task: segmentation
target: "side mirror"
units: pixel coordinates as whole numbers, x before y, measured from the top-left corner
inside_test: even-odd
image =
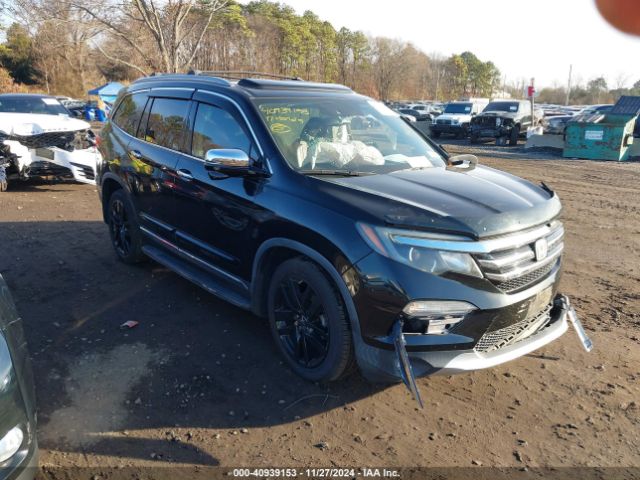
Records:
[[[250,160],[248,154],[242,150],[238,149],[209,149],[205,155],[205,161],[208,167],[217,172],[231,176],[241,176],[246,174],[249,172]]]
[[[470,171],[474,169],[478,163],[478,159],[475,155],[471,154],[462,154],[449,157],[448,162],[447,170],[450,170],[462,172],[466,172]]]

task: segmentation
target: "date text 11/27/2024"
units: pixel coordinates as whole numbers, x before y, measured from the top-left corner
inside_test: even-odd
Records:
[[[317,478],[353,478],[357,477],[370,478],[396,478],[400,477],[399,471],[395,469],[379,468],[308,468],[301,469],[289,468],[257,468],[255,469],[243,468],[234,469],[230,472],[233,477],[240,477],[281,478],[285,477],[294,478],[298,477]]]

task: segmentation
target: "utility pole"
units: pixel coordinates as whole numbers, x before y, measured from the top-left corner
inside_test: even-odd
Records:
[[[568,80],[566,97],[565,104],[566,105],[568,106],[569,105],[570,97],[571,85],[572,69],[572,65],[570,64]]]
[[[531,127],[535,127],[535,120],[534,109],[535,103],[534,99],[535,91],[535,87],[534,82],[535,80],[532,76],[531,80],[529,94],[530,92],[531,112]]]

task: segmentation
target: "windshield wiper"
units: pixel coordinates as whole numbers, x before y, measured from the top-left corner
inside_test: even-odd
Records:
[[[298,172],[304,175],[319,175],[332,176],[330,175],[339,176],[358,176],[371,175],[375,173],[371,172],[365,172],[346,170],[319,169],[307,169],[305,170],[298,170]]]

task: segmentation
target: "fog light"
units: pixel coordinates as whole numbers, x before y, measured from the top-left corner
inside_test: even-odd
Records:
[[[404,307],[403,312],[412,319],[411,324],[424,323],[424,328],[421,328],[422,332],[428,334],[447,334],[454,325],[462,321],[467,314],[476,309],[474,305],[461,301],[415,301],[411,302]]]
[[[14,426],[0,441],[0,463],[1,463],[12,457],[19,449],[22,444],[24,436],[22,429],[18,426]]]

